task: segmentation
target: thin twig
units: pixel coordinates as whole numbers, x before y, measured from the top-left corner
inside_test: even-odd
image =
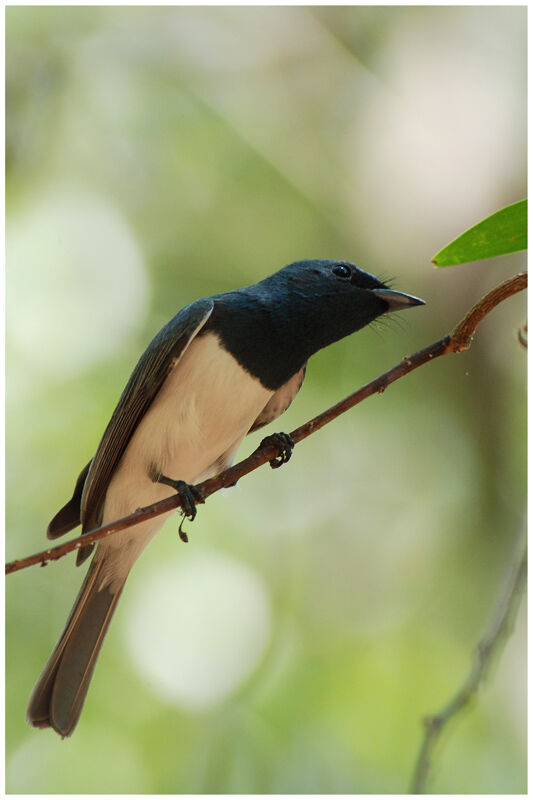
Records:
[[[420,366],[448,353],[457,353],[468,348],[477,327],[483,318],[497,305],[505,299],[527,287],[527,273],[520,273],[501,284],[490,292],[472,308],[451,333],[403,360],[391,369],[293,431],[291,435],[296,444],[373,394],[383,392],[392,383]],[[36,564],[44,565],[49,561],[56,560],[72,551],[151,518],[182,506],[180,495],[176,494],[170,497],[135,512],[58,546],[6,564],[5,573],[9,574]],[[278,447],[273,444],[260,447],[247,458],[216,476],[196,486],[205,498],[222,488],[232,486],[241,478],[279,455]]]
[[[493,618],[483,638],[478,642],[470,671],[463,683],[455,694],[441,710],[423,720],[425,731],[419,751],[409,791],[413,794],[425,794],[432,763],[432,758],[444,728],[455,716],[469,704],[478,691],[482,681],[486,676],[498,651],[512,631],[519,604],[519,600],[525,585],[527,566],[527,544],[525,535],[521,539],[518,555],[515,560],[503,594],[494,612]]]

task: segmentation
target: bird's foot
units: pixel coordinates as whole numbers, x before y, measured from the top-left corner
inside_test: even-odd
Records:
[[[182,508],[183,518],[179,526],[179,534],[180,538],[184,543],[188,542],[188,536],[182,527],[185,519],[192,521],[195,519],[197,512],[196,504],[205,502],[204,494],[196,487],[182,480],[175,480],[161,474],[155,476],[155,481],[173,487],[178,494],[182,502]]]
[[[265,437],[261,442],[260,447],[268,445],[274,445],[278,447],[279,451],[278,455],[269,461],[271,468],[277,468],[286,463],[290,460],[295,443],[290,434],[280,432]]]

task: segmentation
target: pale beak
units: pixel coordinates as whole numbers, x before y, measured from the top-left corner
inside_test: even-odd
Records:
[[[387,302],[389,307],[388,310],[390,312],[402,310],[411,307],[425,304],[425,301],[419,298],[400,292],[389,289],[376,288],[371,290],[374,294]]]

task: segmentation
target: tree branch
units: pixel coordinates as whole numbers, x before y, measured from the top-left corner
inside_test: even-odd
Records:
[[[484,635],[477,645],[470,672],[456,693],[440,711],[424,719],[425,732],[420,748],[409,792],[413,794],[425,793],[433,756],[439,739],[445,726],[473,699],[494,660],[498,650],[512,631],[519,604],[520,595],[524,589],[527,569],[527,541],[524,535],[520,542],[519,551],[512,568],[504,593],[495,609],[492,621]]]
[[[293,431],[291,435],[296,444],[373,394],[383,393],[390,384],[422,365],[446,354],[461,352],[469,347],[476,329],[484,317],[497,305],[505,299],[527,287],[527,273],[520,273],[494,288],[473,307],[451,333],[401,361],[391,369]],[[182,506],[181,497],[177,494],[144,508],[140,508],[132,514],[82,535],[65,543],[27,557],[7,563],[5,569],[6,575],[36,564],[43,566],[49,561],[55,560],[80,547],[104,538],[126,528]],[[201,483],[197,487],[206,498],[220,489],[234,485],[240,478],[275,458],[280,452],[275,444],[260,447],[247,458],[216,476]]]

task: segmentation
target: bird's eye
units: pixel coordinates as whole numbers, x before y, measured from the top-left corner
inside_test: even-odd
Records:
[[[332,272],[337,276],[343,278],[349,278],[351,275],[351,271],[348,266],[342,265],[337,265],[332,268]]]

